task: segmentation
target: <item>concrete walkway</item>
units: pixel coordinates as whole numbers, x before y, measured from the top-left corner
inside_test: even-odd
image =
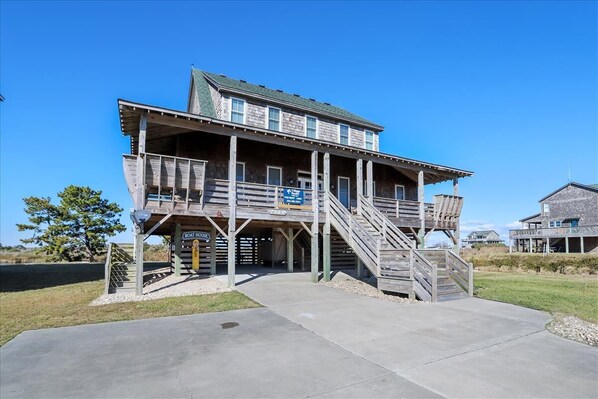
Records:
[[[0,349],[0,398],[70,397],[113,398],[270,397],[380,397],[395,398],[480,397],[489,398],[540,397],[597,398],[597,349],[556,337],[542,329],[548,315],[518,307],[473,299],[437,304],[400,304],[349,294],[329,287],[308,283],[308,274],[242,275],[238,289],[267,306],[266,308],[24,332]]]

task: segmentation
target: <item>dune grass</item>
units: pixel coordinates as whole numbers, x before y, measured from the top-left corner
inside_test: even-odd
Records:
[[[542,275],[522,273],[490,272],[476,272],[474,278],[476,296],[483,298],[510,303],[534,309],[546,311],[553,314],[559,313],[576,316],[587,321],[598,322],[598,278],[594,275],[587,276],[575,275]]]
[[[177,297],[138,302],[121,303],[99,306],[89,306],[90,302],[102,294],[104,286],[103,281],[99,280],[43,288],[0,293],[0,345],[3,345],[22,331],[36,329],[71,326],[85,324],[191,314],[232,310],[259,307],[260,305],[239,292],[229,292],[207,295]]]

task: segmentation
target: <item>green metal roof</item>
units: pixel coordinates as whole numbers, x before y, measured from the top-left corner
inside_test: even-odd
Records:
[[[207,80],[214,84],[217,88],[245,94],[249,96],[254,96],[266,99],[276,103],[282,103],[290,107],[295,107],[334,118],[379,130],[383,130],[382,126],[331,104],[319,102],[312,99],[305,98],[295,94],[286,93],[280,90],[276,90],[268,88],[262,85],[256,85],[224,76],[199,70],[194,68],[192,71],[193,78],[200,102],[201,114],[211,117],[215,117],[214,106],[209,91]],[[208,112],[214,112],[214,115],[208,114]]]

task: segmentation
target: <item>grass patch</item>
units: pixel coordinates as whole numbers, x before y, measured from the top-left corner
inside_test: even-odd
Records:
[[[541,275],[518,273],[490,272],[476,272],[474,277],[475,287],[475,295],[483,298],[510,303],[534,309],[546,311],[553,314],[558,313],[573,315],[591,322],[598,322],[598,280],[595,276]]]
[[[0,293],[0,345],[3,345],[22,331],[35,329],[72,326],[85,324],[191,314],[260,307],[260,305],[239,292],[230,292],[207,295],[176,297],[147,301],[122,303],[99,306],[87,306],[91,301],[103,293],[103,281],[93,281],[25,291]]]

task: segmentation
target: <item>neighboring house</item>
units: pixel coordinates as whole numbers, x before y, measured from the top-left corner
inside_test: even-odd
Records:
[[[118,101],[122,133],[130,138],[131,154],[123,156],[125,179],[141,223],[136,234],[136,269],[119,270],[120,276],[136,274],[136,292],[141,292],[143,238],[151,234],[172,236],[172,266],[175,274],[195,272],[214,275],[219,268],[228,272],[229,286],[235,286],[236,267],[246,265],[276,267],[283,265],[288,270],[310,270],[315,282],[321,269],[325,280],[330,279],[330,269],[356,268],[358,273],[367,269],[378,278],[378,288],[431,300],[463,291],[435,277],[436,264],[448,277],[457,276],[460,284],[471,285],[470,268],[456,253],[424,251],[426,233],[443,230],[457,244],[459,236],[458,226],[463,200],[458,194],[458,179],[471,176],[472,172],[380,152],[381,125],[330,104],[220,75],[192,69],[187,111],[179,111],[122,100]],[[451,195],[435,195],[433,203],[424,203],[425,186],[445,181],[454,183]],[[109,274],[107,291],[127,287],[131,283]]]
[[[499,235],[493,230],[486,230],[482,231],[475,231],[470,233],[465,240],[462,240],[462,246],[465,248],[471,248],[475,244],[503,244],[505,240],[501,240]]]
[[[510,231],[510,237],[514,242],[514,249],[520,252],[578,252],[582,253],[589,252],[598,252],[598,184],[586,185],[574,182],[570,182],[551,193],[540,200],[540,212],[520,220],[525,228]]]

